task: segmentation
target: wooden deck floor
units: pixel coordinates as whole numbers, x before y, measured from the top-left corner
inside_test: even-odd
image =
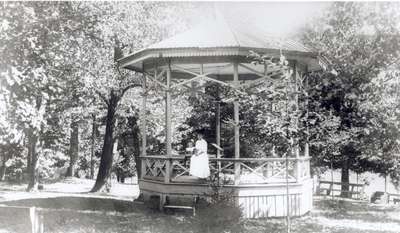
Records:
[[[170,182],[173,183],[182,183],[199,184],[208,184],[208,180],[204,179],[202,179],[192,176],[181,176],[177,178],[172,178]],[[146,177],[142,178],[145,180],[157,181],[162,182],[164,181],[164,177],[144,176]]]

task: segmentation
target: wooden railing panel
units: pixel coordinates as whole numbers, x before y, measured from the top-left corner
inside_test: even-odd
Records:
[[[144,165],[145,170],[141,172],[144,172],[144,177],[165,177],[166,171],[166,160],[162,157],[155,157],[153,158],[149,157],[145,159],[142,159],[142,162]]]
[[[217,176],[228,184],[233,184],[234,182],[235,165],[239,165],[241,169],[240,171],[239,184],[270,183],[281,183],[286,181],[286,158],[210,158],[210,172],[213,177]],[[142,156],[141,158],[145,168],[144,175],[144,179],[149,178],[156,178],[165,177],[166,173],[166,164],[168,160],[171,165],[171,179],[178,179],[184,176],[189,176],[190,161],[189,157],[182,156],[166,157],[162,155],[157,155],[153,156]],[[297,182],[310,177],[310,167],[309,158],[306,158],[287,158],[288,163],[287,166],[289,182]]]
[[[286,179],[286,161],[277,161],[246,161],[240,163],[242,168],[241,171],[241,178],[240,183],[244,184],[247,183],[272,183],[281,182]],[[294,168],[295,161],[291,160],[292,161],[288,161],[288,177],[290,182],[295,182],[296,180]]]
[[[189,165],[188,165],[186,160],[175,159],[172,163],[172,174],[171,178],[174,179],[176,179],[180,177],[185,175],[189,175]]]

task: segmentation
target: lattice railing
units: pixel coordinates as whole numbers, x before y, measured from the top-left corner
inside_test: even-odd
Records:
[[[166,157],[162,156],[146,156],[146,157],[142,159],[142,172],[143,172],[142,176],[145,177],[150,178],[150,177],[154,178],[159,177],[165,177],[166,173],[166,164],[167,162]]]
[[[176,158],[172,160],[172,169],[171,178],[177,179],[178,178],[184,176],[188,176],[189,174],[189,170],[190,166],[189,165],[189,161],[184,159],[185,158]]]
[[[287,177],[289,182],[297,182],[310,177],[310,165],[308,157],[302,157],[298,158],[288,158],[286,167],[286,158],[242,158],[238,159],[230,158],[209,158],[210,163],[209,163],[211,174],[225,180],[225,183],[230,184],[280,183],[285,183]],[[141,157],[142,161],[142,167],[144,170],[144,179],[151,179],[164,177],[168,174],[170,180],[178,181],[181,178],[189,176],[190,158],[182,156],[167,157],[163,156],[147,156]],[[167,160],[171,164],[170,168],[170,172],[167,172]],[[236,178],[235,176],[235,168],[240,169]]]
[[[240,180],[236,183],[242,184],[261,183],[281,183],[286,181],[286,163],[285,159],[279,158],[264,158],[260,159],[252,158],[244,158],[236,159],[222,158],[220,159],[209,159],[213,162],[217,163],[221,163],[221,169],[219,175],[225,179],[230,181],[234,181],[234,169],[235,165],[239,167],[240,170],[238,179]],[[287,171],[288,177],[289,182],[296,182],[297,180],[295,176],[296,174],[295,169],[297,160],[289,159]]]
[[[295,174],[294,165],[295,161],[288,161],[288,167],[286,171],[286,161],[282,160],[276,161],[246,161],[240,163],[241,167],[241,183],[257,183],[261,182],[264,183],[268,183],[281,182],[286,179],[286,173],[288,178],[291,182],[295,181]]]

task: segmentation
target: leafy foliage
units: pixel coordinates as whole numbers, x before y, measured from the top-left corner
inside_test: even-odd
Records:
[[[324,16],[305,29],[303,36],[303,41],[317,50],[328,62],[327,71],[315,75],[315,79],[311,93],[312,107],[320,115],[316,122],[321,126],[326,125],[321,119],[329,117],[334,124],[328,123],[331,127],[319,127],[314,129],[328,129],[329,133],[324,135],[324,131],[315,132],[316,141],[313,148],[317,156],[314,161],[318,164],[327,165],[332,162],[335,168],[340,167],[344,171],[350,169],[360,172],[366,170],[375,170],[379,167],[383,168],[380,162],[373,157],[379,153],[376,149],[368,150],[366,145],[372,140],[371,136],[376,136],[377,132],[371,134],[371,125],[378,125],[372,122],[384,122],[381,110],[376,108],[376,99],[370,97],[375,96],[374,82],[379,79],[379,75],[386,71],[393,64],[398,60],[400,48],[398,20],[400,15],[393,9],[398,9],[398,4],[380,3],[361,3],[347,2],[345,3],[333,3]],[[342,173],[342,182],[348,181],[348,173]],[[383,127],[373,127],[380,132]],[[387,134],[385,136],[390,140],[391,136]],[[385,101],[382,95],[380,100]]]
[[[94,164],[98,166],[104,144],[100,139],[106,136],[107,120],[113,133],[108,145],[111,149],[118,138],[119,143],[118,154],[114,155],[108,150],[115,165],[113,169],[131,175],[130,171],[139,152],[139,123],[138,114],[142,92],[139,87],[143,77],[138,73],[119,70],[117,60],[124,54],[136,51],[186,28],[187,19],[182,14],[186,9],[193,10],[193,3],[135,2],[101,3],[81,2],[8,2],[1,5],[0,28],[0,77],[0,103],[2,107],[0,117],[0,155],[11,177],[29,170],[32,177],[37,176],[38,170],[42,178],[57,177],[74,157],[66,156],[71,147],[71,127],[75,122],[78,126],[77,169],[76,176],[86,176],[90,173],[92,144],[94,148]],[[267,83],[252,90],[242,90],[238,92],[207,82],[206,89],[195,98],[187,95],[173,97],[173,124],[175,129],[173,141],[177,150],[182,150],[192,138],[194,132],[201,129],[207,131],[207,141],[215,142],[216,108],[218,102],[221,108],[221,140],[227,157],[233,156],[233,100],[240,99],[241,154],[251,157],[261,157],[284,154],[290,148],[309,140],[315,165],[349,169],[359,172],[370,170],[391,176],[399,181],[399,81],[398,69],[399,49],[399,12],[397,3],[361,3],[348,2],[332,4],[325,14],[306,27],[302,36],[305,44],[315,48],[327,62],[326,71],[308,74],[308,95],[301,93],[299,98],[302,103],[308,102],[308,111],[304,105],[299,109],[293,108],[294,97],[291,93],[294,79],[282,79],[276,84]],[[148,91],[148,153],[165,153],[164,113],[164,103],[161,92],[151,87]],[[260,63],[266,62],[262,54],[253,54],[254,61]],[[92,137],[92,116],[96,116],[95,132]],[[283,64],[283,60],[275,57],[275,62]],[[107,115],[110,105],[113,114]]]

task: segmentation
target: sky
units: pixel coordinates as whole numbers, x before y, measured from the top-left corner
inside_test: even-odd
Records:
[[[188,17],[190,17],[193,25],[200,23],[204,18],[208,17],[215,12],[215,6],[223,15],[227,15],[230,17],[237,17],[241,20],[245,20],[257,25],[265,28],[272,33],[280,36],[284,36],[294,32],[314,17],[321,14],[323,10],[329,6],[332,2],[260,2],[239,1],[235,2],[206,2],[198,3],[198,8],[192,12],[188,13]]]

